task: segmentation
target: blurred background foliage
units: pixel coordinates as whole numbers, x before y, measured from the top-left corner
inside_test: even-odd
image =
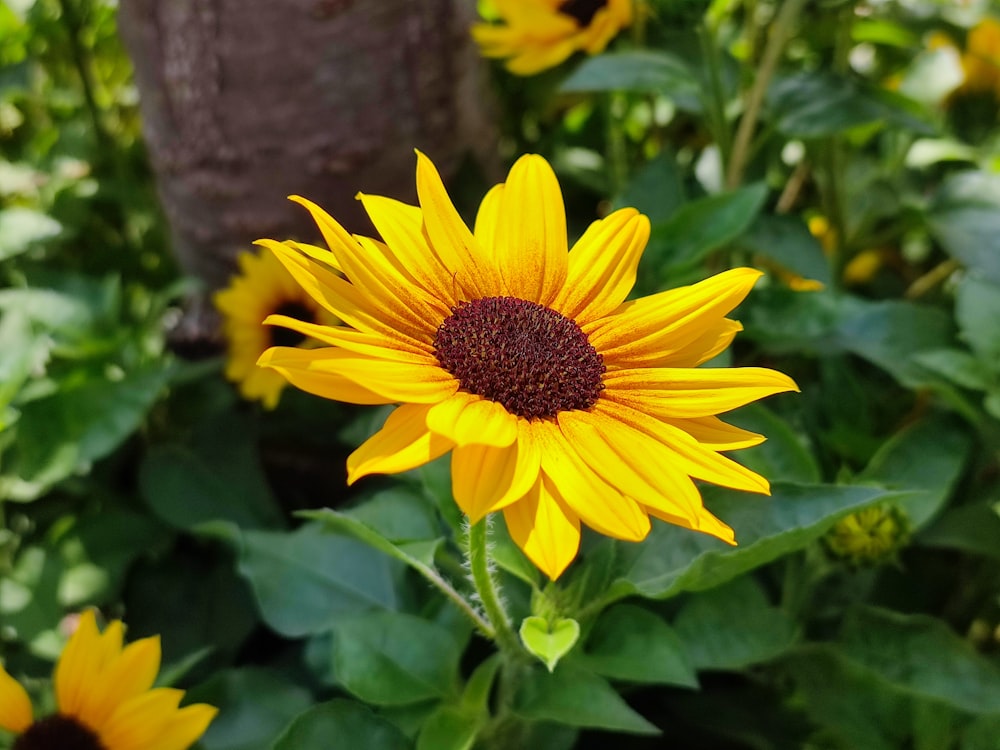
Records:
[[[742,546],[733,549],[662,523],[641,546],[585,537],[582,557],[558,587],[548,587],[497,528],[496,558],[514,612],[575,617],[585,635],[554,673],[534,671],[513,699],[514,713],[530,727],[528,747],[662,747],[657,727],[682,748],[999,750],[1000,722],[1000,17],[994,5],[946,0],[655,0],[612,51],[525,80],[491,68],[500,103],[503,159],[531,150],[549,157],[561,177],[573,235],[613,206],[634,205],[654,224],[636,294],[688,283],[732,265],[751,263],[769,272],[736,316],[746,327],[725,363],[774,366],[794,376],[803,390],[733,414],[735,424],[769,435],[769,442],[736,455],[776,485],[768,501],[711,488],[705,502],[737,530]],[[386,411],[332,404],[289,390],[274,413],[240,402],[216,358],[187,362],[168,351],[164,337],[191,282],[178,275],[143,150],[130,67],[116,35],[114,0],[4,0],[0,5],[0,652],[10,672],[43,679],[63,646],[62,618],[89,605],[128,622],[130,638],[161,633],[168,681],[223,709],[199,746],[207,750],[329,747],[335,734],[349,732],[358,747],[469,748],[487,722],[495,663],[464,620],[414,574],[414,566],[434,565],[461,588],[460,517],[450,497],[446,463],[345,489],[344,457],[380,424]]]

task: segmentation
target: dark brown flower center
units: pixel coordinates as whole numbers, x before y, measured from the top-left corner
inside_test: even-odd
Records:
[[[298,332],[279,326],[270,326],[272,346],[295,347],[302,343],[307,337]],[[272,312],[278,314],[309,322],[313,322],[315,318],[314,311],[299,301],[291,301],[283,304]]]
[[[603,387],[602,378],[605,368],[603,360],[576,323],[555,311],[535,303],[512,297],[490,297],[458,304],[439,327],[434,341],[435,353],[441,365],[458,379],[462,389],[501,404],[511,413],[530,420],[555,417],[561,411],[587,409],[595,403]]]
[[[607,0],[566,0],[559,7],[559,13],[573,17],[581,27],[585,27],[589,25],[598,11],[607,5]]]
[[[14,742],[12,750],[106,750],[99,740],[96,734],[73,718],[59,714],[55,714],[35,722],[22,734]]]

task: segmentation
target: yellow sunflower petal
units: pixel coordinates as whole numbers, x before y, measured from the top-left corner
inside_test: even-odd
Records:
[[[718,274],[691,286],[671,290],[625,303],[608,316],[582,327],[594,347],[609,361],[620,361],[622,367],[627,367],[631,359],[637,363],[669,355],[696,339],[739,304],[747,295],[762,273],[754,269],[738,268]]]
[[[735,531],[715,516],[705,508],[701,508],[695,520],[680,516],[647,505],[647,510],[652,516],[669,523],[713,536],[731,545],[736,546]]]
[[[67,642],[55,669],[53,678],[58,707],[61,713],[72,716],[77,715],[89,688],[90,681],[102,665],[101,637],[97,627],[94,610],[86,610],[80,615],[77,629]]]
[[[218,709],[212,706],[204,704],[193,704],[178,710],[171,719],[169,724],[153,741],[151,745],[142,750],[186,750],[204,734],[208,726],[218,713]]]
[[[447,193],[436,167],[425,155],[417,150],[417,193],[423,217],[425,233],[433,249],[466,299],[472,299],[496,294],[500,286],[498,273],[486,257],[482,256],[473,235],[459,215]]]
[[[432,337],[425,326],[415,329],[405,322],[387,319],[374,300],[366,298],[346,280],[285,244],[269,240],[260,240],[256,243],[272,251],[306,293],[328,312],[349,325],[362,331],[379,333],[418,350],[429,350]]]
[[[575,39],[571,38],[554,43],[543,44],[530,46],[522,52],[513,56],[506,62],[505,67],[512,73],[523,76],[530,76],[557,65],[568,59],[579,46]]]
[[[503,447],[509,446],[518,438],[518,419],[510,413],[500,404],[466,392],[458,391],[448,398],[435,405],[428,411],[427,425],[430,430],[447,438],[454,443],[461,446],[476,444]]]
[[[579,519],[569,507],[553,483],[545,475],[540,475],[535,484],[521,500],[506,507],[503,511],[508,530],[512,539],[535,565],[553,580],[557,579],[574,559],[579,549],[580,537]]]
[[[419,207],[411,206],[387,197],[359,194],[360,199],[372,222],[386,244],[396,255],[406,270],[411,274],[413,281],[442,303],[445,308],[450,308],[460,301],[452,274],[434,253],[423,233],[423,216]]]
[[[702,445],[681,429],[635,409],[602,399],[593,407],[593,411],[625,423],[654,438],[671,450],[673,465],[690,476],[723,486],[755,493],[770,494],[770,483],[762,476]]]
[[[477,522],[488,513],[500,510],[522,498],[537,483],[540,467],[540,453],[528,430],[522,430],[523,435],[510,447],[498,447],[480,445],[456,446],[452,456],[452,485],[455,501],[473,524]]]
[[[663,419],[678,418],[693,418],[716,415],[774,394],[799,390],[794,381],[782,373],[766,368],[746,367],[709,369],[697,368],[645,368],[630,370],[616,370],[605,374],[603,395],[610,400],[626,403],[646,413]]]
[[[98,734],[103,747],[113,750],[146,750],[169,727],[185,691],[171,688],[154,688],[119,705],[109,718],[102,725],[89,727]]]
[[[264,325],[277,325],[297,332],[306,337],[359,354],[372,357],[417,364],[438,364],[432,354],[421,351],[416,351],[380,334],[363,332],[343,326],[333,326],[313,323],[274,313],[263,320]]]
[[[99,674],[91,675],[90,688],[84,697],[77,716],[83,722],[89,726],[96,727],[102,726],[118,706],[150,689],[154,683],[160,664],[160,641],[158,636],[139,640],[125,647],[119,656],[115,659]]]
[[[567,276],[567,237],[565,209],[559,184],[552,169],[542,157],[529,154],[518,159],[511,169],[500,197],[500,205],[494,233],[496,260],[507,288],[513,296],[547,306],[565,284]]]
[[[629,541],[640,541],[645,538],[651,528],[648,516],[638,503],[622,494],[617,487],[605,482],[580,457],[570,441],[554,423],[539,421],[531,425],[541,450],[541,469],[549,477],[573,512],[588,526],[605,535]]]
[[[487,192],[481,203],[476,216],[474,227],[474,234],[482,253],[495,258],[496,238],[497,230],[500,221],[502,200],[505,186],[501,183],[496,185]],[[503,291],[506,295],[509,292],[505,286]]]
[[[292,383],[302,389],[328,398],[351,403],[367,404],[400,402],[433,403],[444,400],[457,390],[458,382],[440,366],[378,359],[337,348],[301,349],[286,347],[271,347],[261,357],[258,364],[277,370]]]
[[[348,484],[352,484],[363,476],[374,473],[397,473],[409,470],[425,464],[446,453],[454,444],[447,439],[428,430],[426,423],[427,413],[430,407],[422,404],[402,404],[391,413],[382,428],[354,451],[347,459]]]
[[[623,208],[592,224],[569,252],[566,282],[552,303],[552,307],[581,325],[607,315],[622,303],[635,283],[637,265],[649,236],[650,228],[649,219],[632,208]]]
[[[737,333],[743,330],[742,324],[727,318],[722,319],[705,327],[696,337],[687,341],[665,356],[631,356],[626,359],[611,357],[606,360],[609,369],[621,369],[638,366],[649,367],[696,367],[716,356],[729,347]]]
[[[26,730],[33,722],[33,709],[29,696],[20,683],[10,676],[3,666],[0,666],[0,728],[18,735]]]
[[[686,419],[670,419],[669,423],[684,431],[705,447],[717,451],[736,450],[759,445],[767,439],[762,435],[745,430],[726,423],[714,416],[701,417]]]

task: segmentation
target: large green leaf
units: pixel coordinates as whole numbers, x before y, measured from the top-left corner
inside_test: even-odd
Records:
[[[942,621],[923,615],[906,615],[880,609],[866,608],[857,611],[846,619],[839,643],[844,654],[877,675],[888,685],[907,694],[938,700],[961,710],[979,714],[1000,714],[1000,668],[975,651],[970,644],[955,634]]]
[[[915,116],[915,105],[900,97],[870,87],[858,79],[844,77],[828,72],[805,72],[777,78],[768,89],[767,96],[768,107],[779,131],[786,136],[798,138],[816,138],[832,136],[856,127],[887,121],[925,135],[933,135],[934,131],[922,117]]]
[[[818,483],[821,479],[820,469],[812,452],[808,449],[804,438],[795,432],[788,423],[761,404],[753,404],[726,415],[725,420],[735,425],[766,436],[767,440],[760,445],[740,451],[733,456],[739,462],[774,482]]]
[[[739,239],[739,244],[776,262],[786,269],[800,276],[827,284],[832,282],[830,265],[818,240],[812,235],[801,217],[786,215],[762,214],[756,219]]]
[[[681,171],[673,154],[668,151],[664,151],[636,172],[622,194],[614,203],[615,208],[631,207],[636,209],[647,216],[653,224],[659,224],[667,220],[685,202],[685,196]]]
[[[290,637],[298,637],[326,630],[341,618],[373,609],[393,609],[396,605],[393,567],[396,563],[378,551],[353,539],[331,534],[317,523],[303,525],[292,533],[257,531],[247,531],[242,534],[241,554],[239,570],[252,586],[264,620],[278,632]]]
[[[564,661],[551,674],[539,664],[522,684],[515,701],[515,712],[523,718],[544,721],[552,721],[578,727],[585,727],[640,734],[659,734],[659,729],[633,710],[603,678],[586,669]]]
[[[905,696],[890,690],[874,675],[848,659],[832,646],[811,646],[802,648],[781,662],[798,688],[797,693],[807,714],[824,729],[825,733],[839,740],[833,747],[856,748],[867,750],[897,750],[907,746],[911,731],[911,703]]]
[[[272,745],[270,750],[330,750],[332,745],[344,746],[348,740],[351,750],[407,750],[413,746],[396,727],[373,713],[369,708],[353,701],[336,699],[314,706],[296,717]]]
[[[907,491],[895,500],[906,512],[908,519],[915,529],[921,527],[935,515],[948,499],[972,448],[972,437],[958,420],[938,414],[929,417],[901,431],[885,442],[859,477],[860,481],[873,481],[889,489]]]
[[[644,50],[633,50],[619,53],[608,53],[591,57],[579,65],[560,87],[563,92],[630,91],[664,94],[673,100],[679,108],[696,113],[701,108],[698,82],[690,67],[679,58],[667,52]]]
[[[916,541],[921,545],[946,548],[1000,559],[1000,514],[989,503],[978,502],[947,510],[919,534]]]
[[[640,544],[620,544],[622,574],[607,593],[606,600],[613,600],[632,594],[653,598],[665,598],[683,591],[697,591],[715,587],[743,573],[804,547],[819,537],[843,516],[866,507],[886,497],[887,493],[879,488],[852,486],[778,484],[773,486],[771,497],[760,497],[711,487],[705,489],[706,505],[734,528],[739,546],[730,546],[716,539],[668,524],[656,523],[646,541]]]
[[[1000,375],[1000,318],[1000,282],[995,283],[981,277],[970,275],[963,279],[957,290],[955,313],[961,336],[970,346],[977,356],[995,373]],[[996,250],[1000,253],[1000,239]]]
[[[140,489],[146,501],[159,517],[178,528],[191,529],[204,522],[216,520],[230,521],[244,528],[279,528],[285,525],[281,511],[269,490],[257,456],[256,431],[248,416],[229,412],[201,422],[191,445],[166,445],[153,448],[140,466]]]
[[[292,720],[306,710],[312,702],[308,691],[292,683],[276,672],[254,667],[218,673],[206,682],[187,692],[188,702],[204,702],[219,708],[219,713],[197,745],[204,750],[260,750],[265,747],[270,747],[272,742]]]
[[[751,576],[743,576],[712,590],[692,595],[685,602],[673,624],[693,666],[699,670],[737,670],[772,659],[786,651],[797,639],[797,626],[784,612],[770,605],[762,589]]]
[[[917,387],[935,383],[935,376],[919,363],[919,353],[948,347],[953,338],[953,326],[949,316],[941,310],[905,301],[872,302],[848,295],[825,292],[804,293],[781,289],[769,289],[753,294],[741,319],[745,323],[747,334],[773,352],[811,353],[818,356],[849,352],[868,360],[890,373],[905,386]]]
[[[603,612],[588,636],[584,653],[573,659],[592,671],[605,677],[639,683],[666,684],[697,688],[697,678],[687,657],[681,638],[660,616],[635,605],[619,604]]]
[[[969,171],[950,175],[943,183],[933,201],[927,216],[928,225],[934,235],[948,253],[970,268],[996,283],[1000,283],[1000,176],[983,172]]]
[[[369,703],[388,706],[404,705],[457,695],[458,663],[463,647],[448,630],[418,617],[404,613],[383,611],[339,619],[333,626],[333,671],[337,680],[348,692]]]
[[[139,427],[167,380],[167,369],[158,363],[138,368],[118,379],[99,377],[57,391],[51,395],[24,404],[19,422],[16,461],[17,474],[23,481],[36,483],[36,492],[74,472],[87,470],[91,463],[105,456],[116,448]],[[20,498],[15,495],[11,499],[29,499],[33,496]]]
[[[62,650],[63,639],[58,632],[58,625],[63,615],[63,607],[59,604],[57,594],[63,567],[57,555],[51,550],[38,546],[33,546],[22,549],[13,564],[0,578],[0,616],[8,633],[25,644],[30,653],[54,660]]]
[[[652,227],[650,240],[643,257],[644,266],[658,269],[657,276],[664,279],[669,269],[693,265],[702,260],[711,252],[722,247],[739,236],[751,225],[763,206],[767,193],[766,184],[757,183],[729,192],[716,194],[685,203],[667,220]]]

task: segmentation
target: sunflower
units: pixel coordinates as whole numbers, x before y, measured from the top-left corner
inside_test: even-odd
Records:
[[[475,24],[471,31],[485,57],[507,58],[506,67],[515,74],[531,75],[559,64],[577,50],[593,55],[601,52],[618,32],[632,23],[633,13],[632,0],[492,0],[502,24],[484,23]]]
[[[286,382],[279,374],[256,367],[257,358],[271,345],[296,345],[301,343],[301,337],[290,332],[263,326],[263,320],[272,314],[279,313],[313,321],[325,320],[323,310],[294,280],[271,253],[246,253],[238,257],[240,273],[233,278],[229,287],[216,293],[214,299],[215,304],[224,317],[223,328],[228,347],[226,370],[226,377],[236,383],[243,397],[249,400],[260,400],[267,409],[274,409]]]
[[[270,348],[259,360],[300,388],[320,396],[358,404],[402,404],[389,415],[383,427],[348,458],[349,483],[371,473],[395,473],[418,467],[450,451],[454,499],[473,523],[502,509],[511,537],[540,569],[555,580],[578,553],[581,522],[606,536],[641,541],[650,531],[650,516],[734,542],[733,531],[705,509],[693,478],[752,492],[769,493],[767,480],[718,452],[756,445],[765,438],[721,422],[715,415],[774,393],[798,389],[786,375],[764,368],[697,369],[728,346],[741,324],[725,317],[747,294],[761,273],[749,268],[732,269],[697,284],[626,302],[650,230],[649,219],[628,207],[593,223],[567,253],[566,219],[560,187],[547,161],[536,155],[522,156],[511,169],[507,182],[488,191],[471,232],[457,213],[432,162],[418,152],[416,207],[378,196],[358,196],[384,241],[351,235],[317,205],[296,196],[317,222],[332,252],[264,240],[300,284],[343,325],[322,327],[275,314],[266,320],[328,344],[324,349]]]
[[[201,703],[178,708],[185,692],[169,688],[152,688],[160,663],[159,637],[142,639],[123,647],[123,624],[115,620],[101,633],[98,629],[93,611],[85,611],[80,618],[78,628],[68,642],[55,670],[54,683],[58,712],[35,721],[30,700],[24,688],[0,666],[0,728],[15,733],[13,750],[186,750],[203,734],[217,712],[216,708]]]

